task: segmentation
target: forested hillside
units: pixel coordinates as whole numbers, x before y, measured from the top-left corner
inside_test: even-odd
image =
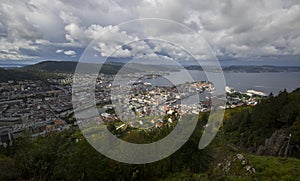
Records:
[[[287,147],[287,156],[300,158],[300,88],[288,94],[285,90],[279,93],[279,95],[275,97],[271,94],[268,99],[262,100],[260,104],[252,108],[248,107],[240,108],[227,112],[232,112],[228,118],[225,117],[224,124],[224,130],[227,140],[231,142],[245,150],[262,155],[283,156],[286,148]],[[287,145],[289,138],[290,140],[289,146]]]

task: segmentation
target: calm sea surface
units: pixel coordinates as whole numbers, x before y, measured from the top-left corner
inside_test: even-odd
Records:
[[[225,81],[226,81],[226,85],[231,87],[238,91],[244,92],[250,89],[267,93],[273,92],[273,94],[278,94],[278,92],[286,88],[288,91],[292,91],[300,86],[300,72],[280,72],[278,73],[224,73]],[[152,84],[161,85],[172,85],[172,83],[166,79],[172,79],[182,83],[186,82],[187,78],[183,72],[172,72],[167,76],[158,78],[153,80],[149,80]],[[192,78],[197,81],[207,80],[205,73],[202,71],[190,70],[189,73]]]

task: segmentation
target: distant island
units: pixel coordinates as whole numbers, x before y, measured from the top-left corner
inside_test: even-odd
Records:
[[[223,72],[232,73],[259,73],[276,72],[300,72],[300,67],[298,66],[278,66],[264,65],[260,66],[256,65],[235,65],[231,66],[223,66],[222,68]],[[200,66],[196,65],[192,65],[190,66],[185,66],[186,69],[191,70],[198,70],[203,71],[203,68]]]

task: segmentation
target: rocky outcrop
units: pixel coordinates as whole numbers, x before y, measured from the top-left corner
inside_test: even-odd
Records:
[[[233,175],[239,177],[246,177],[244,176],[250,177],[248,176],[254,177],[256,172],[255,168],[254,168],[246,157],[242,154],[236,154],[224,159],[224,161],[220,163],[218,163],[216,173],[220,174],[218,175],[223,175],[223,177],[227,175]]]
[[[278,130],[274,132],[270,138],[266,139],[264,145],[260,145],[256,152],[257,155],[261,155],[276,156],[284,156],[285,148],[286,150],[287,142],[288,140],[286,135],[285,130]]]

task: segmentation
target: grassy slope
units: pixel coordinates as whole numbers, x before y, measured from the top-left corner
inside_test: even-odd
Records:
[[[206,173],[206,177],[200,177],[206,179],[207,178],[215,180],[221,179],[222,180],[287,180],[300,180],[300,160],[293,158],[276,157],[268,156],[258,156],[253,154],[245,153],[238,148],[232,143],[240,141],[238,140],[239,135],[235,136],[236,130],[232,132],[225,132],[224,128],[222,128],[217,135],[209,147],[214,158],[214,161],[210,165],[210,169]],[[256,172],[254,175],[244,175],[244,168],[239,165],[238,167],[232,167],[229,173],[225,173],[218,168],[218,164],[223,162],[225,160],[234,156],[239,153],[242,153],[253,167],[255,168]],[[226,110],[224,118],[224,124],[228,124],[231,120],[236,118],[241,119],[239,113],[246,111],[252,112],[253,107],[238,107],[240,108]],[[228,140],[228,134],[230,138],[237,137],[236,141]],[[290,95],[294,98],[295,94],[299,92],[299,90]],[[236,121],[235,124],[239,124]]]
[[[257,173],[257,178],[259,178],[259,180],[289,180],[294,180],[292,181],[300,180],[300,159],[276,157],[266,156],[247,155],[246,157],[247,157],[252,164],[256,169]]]
[[[242,181],[260,180],[267,181],[296,181],[300,180],[300,160],[291,158],[287,158],[287,159],[279,157],[259,156],[248,154],[247,153],[246,157],[254,168],[256,169],[256,174],[251,176],[233,175],[225,175],[223,172],[223,177],[220,177],[220,175],[214,175],[214,173],[199,174],[185,173],[186,172],[176,173],[171,175],[167,178],[162,180],[164,181],[199,180],[219,180]],[[231,170],[232,173],[239,173],[243,172],[240,167],[236,167]],[[216,168],[211,168],[212,171]]]

